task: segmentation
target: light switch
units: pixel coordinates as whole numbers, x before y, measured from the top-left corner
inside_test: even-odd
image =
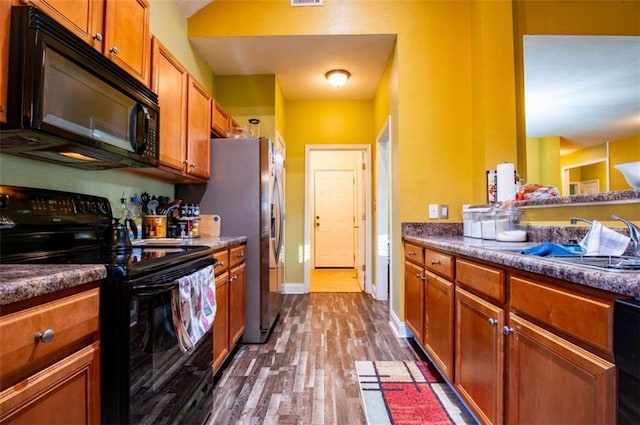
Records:
[[[443,219],[447,219],[448,217],[448,205],[444,204],[443,204],[441,205],[440,206],[440,213],[439,218]]]
[[[429,204],[429,218],[431,219],[435,219],[439,218],[439,205],[437,204]]]

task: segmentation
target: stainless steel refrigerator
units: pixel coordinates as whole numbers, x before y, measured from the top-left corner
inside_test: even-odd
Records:
[[[281,308],[283,299],[284,263],[284,152],[268,139],[264,138],[248,139],[211,139],[211,177],[208,184],[176,185],[176,195],[186,203],[199,203],[201,214],[218,214],[221,219],[221,236],[246,236],[246,325],[242,341],[246,343],[262,343],[266,341],[275,323]]]

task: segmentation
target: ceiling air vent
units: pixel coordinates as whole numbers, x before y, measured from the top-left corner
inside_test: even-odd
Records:
[[[322,6],[323,4],[323,0],[291,0],[291,5],[292,7],[313,6]]]

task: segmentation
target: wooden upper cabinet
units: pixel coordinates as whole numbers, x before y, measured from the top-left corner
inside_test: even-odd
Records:
[[[149,82],[150,58],[150,35],[149,31],[150,11],[149,3],[145,0],[20,0],[24,4],[36,6],[62,24],[76,35],[95,48],[130,74],[148,86]]]
[[[104,27],[104,12],[105,4],[104,0],[77,0],[73,1],[65,0],[21,0],[21,3],[34,6],[45,12],[86,42],[91,45],[99,51],[103,53]]]
[[[225,139],[228,135],[229,115],[224,109],[221,104],[214,99],[212,99],[212,119],[211,117],[212,132],[217,136]]]
[[[188,119],[187,142],[187,162],[186,173],[193,176],[208,179],[210,176],[210,159],[211,97],[208,93],[193,77],[189,76],[188,85],[188,106],[187,113]]]
[[[113,61],[148,86],[149,82],[150,56],[150,36],[149,32],[150,10],[149,3],[145,0],[108,0],[105,4],[105,33],[103,53]]]
[[[7,96],[8,63],[9,45],[10,18],[11,2],[6,0],[2,0],[0,3],[0,123],[6,122]]]
[[[160,163],[179,172],[185,169],[187,137],[187,94],[188,74],[186,70],[175,58],[157,39],[153,37],[152,44],[152,88],[158,95],[159,104],[161,109],[160,120]]]

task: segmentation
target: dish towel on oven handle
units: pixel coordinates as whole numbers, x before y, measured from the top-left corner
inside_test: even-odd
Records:
[[[198,341],[212,326],[216,313],[215,280],[212,266],[208,266],[189,275],[177,279],[177,286],[172,293],[172,313],[178,344],[184,353],[194,348]]]

